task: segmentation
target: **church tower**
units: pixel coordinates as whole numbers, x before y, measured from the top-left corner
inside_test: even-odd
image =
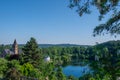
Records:
[[[18,45],[16,39],[15,39],[13,44],[12,47],[14,54],[18,54]]]

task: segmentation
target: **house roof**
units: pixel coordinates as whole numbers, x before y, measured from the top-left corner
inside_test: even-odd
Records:
[[[5,49],[4,52],[4,54],[14,54],[14,52],[9,49]]]

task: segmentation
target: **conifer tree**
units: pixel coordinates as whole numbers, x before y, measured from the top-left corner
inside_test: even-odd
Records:
[[[32,64],[33,64],[34,67],[37,67],[40,63],[42,54],[41,56],[40,53],[38,45],[35,39],[36,38],[31,37],[30,41],[28,41],[22,50],[23,50],[24,56],[23,54],[24,60],[23,62],[25,63],[28,62]]]

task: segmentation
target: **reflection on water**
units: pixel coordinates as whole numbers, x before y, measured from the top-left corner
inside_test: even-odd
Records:
[[[90,67],[87,65],[82,66],[84,65],[69,65],[65,67],[63,67],[63,72],[66,76],[70,76],[71,75],[78,78],[84,75],[85,74],[90,73]]]

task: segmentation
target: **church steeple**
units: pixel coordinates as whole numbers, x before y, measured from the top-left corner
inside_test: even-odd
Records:
[[[18,45],[16,39],[15,39],[12,47],[13,49],[14,54],[18,54]]]

